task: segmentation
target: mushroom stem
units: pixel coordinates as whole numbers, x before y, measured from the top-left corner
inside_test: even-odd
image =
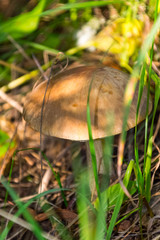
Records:
[[[96,192],[94,176],[92,168],[92,159],[90,151],[89,142],[88,140],[86,143],[86,147],[87,161],[89,172],[89,181],[91,193],[91,199],[93,199],[96,194],[94,193]],[[95,140],[94,143],[95,150],[96,156],[97,165],[98,175],[104,175],[105,173],[105,171],[103,159],[103,158],[102,141],[103,140]]]

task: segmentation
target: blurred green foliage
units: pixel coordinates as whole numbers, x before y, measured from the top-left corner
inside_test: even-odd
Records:
[[[27,13],[24,13],[12,18],[7,21],[3,23],[1,23],[0,28],[1,35],[0,36],[0,42],[7,40],[7,36],[9,35],[15,39],[23,37],[28,34],[31,33],[37,29],[40,18],[40,14],[43,10],[45,6],[46,0],[40,0],[40,1],[35,8],[31,11]]]
[[[1,130],[0,131],[0,158],[4,157],[5,153],[6,153],[10,145],[11,150],[13,148],[14,148],[16,143],[13,141],[10,143],[10,138],[7,133]]]

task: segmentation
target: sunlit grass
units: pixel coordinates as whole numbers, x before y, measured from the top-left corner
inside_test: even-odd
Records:
[[[136,64],[133,69],[130,80],[126,89],[124,100],[124,115],[122,131],[119,147],[118,164],[118,176],[121,177],[121,168],[123,161],[123,154],[126,138],[126,126],[131,103],[138,80],[140,78],[139,87],[139,91],[136,120],[138,118],[139,108],[144,85],[146,81],[146,71],[149,75],[148,102],[146,113],[145,132],[144,155],[144,164],[142,170],[139,163],[139,155],[137,143],[137,125],[135,128],[134,144],[135,160],[131,160],[127,168],[123,182],[124,185],[131,195],[137,191],[139,195],[139,208],[132,211],[129,214],[122,218],[118,219],[121,207],[124,201],[125,196],[124,192],[119,183],[116,185],[109,187],[109,172],[106,171],[107,175],[106,188],[108,189],[101,193],[99,184],[95,150],[94,145],[94,141],[92,137],[92,132],[90,116],[89,99],[92,83],[88,93],[88,101],[86,110],[89,134],[89,142],[92,159],[92,163],[98,198],[93,204],[90,200],[89,187],[88,171],[85,170],[79,173],[81,174],[77,177],[79,184],[76,191],[77,197],[77,208],[79,216],[79,231],[80,239],[89,240],[111,239],[114,227],[114,226],[134,212],[139,210],[141,223],[143,198],[149,202],[151,197],[151,160],[152,154],[153,132],[154,121],[160,95],[160,80],[152,69],[153,51],[153,46],[154,40],[160,25],[160,16],[157,16],[159,0],[157,0],[156,3],[154,24],[149,35],[144,43],[142,47]],[[61,192],[61,194],[66,206],[67,204],[64,192],[67,189],[63,189],[58,174],[54,172],[47,159],[46,159],[59,185],[60,189],[52,189],[37,195],[24,204],[19,199],[17,195],[10,186],[9,183],[11,179],[12,167],[10,173],[8,183],[5,179],[1,179],[1,182],[19,209],[14,215],[16,218],[22,214],[30,225],[37,239],[45,239],[40,227],[26,209],[35,201],[48,194],[57,192]],[[91,1],[82,3],[65,4],[53,10],[43,11],[42,10],[40,16],[46,16],[62,10],[79,9],[83,9],[87,7],[103,6],[109,4],[120,2],[121,1]],[[104,151],[104,157],[106,169],[110,167],[113,149],[113,137],[105,138]],[[154,105],[151,122],[150,131],[149,133],[149,120],[148,111],[149,101],[150,81],[151,77],[155,83]],[[19,78],[17,82],[11,82],[8,86],[4,86],[2,90],[7,91],[26,82],[32,77],[37,76],[38,70],[32,72]],[[38,44],[24,40],[23,42],[41,51],[48,50],[54,54],[58,52],[57,50]],[[5,239],[14,223],[10,221],[1,234],[1,240]],[[72,239],[70,235],[65,232],[65,226],[60,224],[62,239]],[[110,209],[112,206],[112,216],[108,226],[106,225],[107,214]],[[132,173],[134,168],[135,181],[131,182],[130,179]],[[150,60],[149,71],[147,65],[147,55],[149,53]],[[35,28],[37,28],[37,21],[35,24]],[[141,225],[141,232],[142,230],[142,223]]]
[[[140,83],[137,110],[137,114],[136,118],[138,119],[138,111],[144,84],[144,80],[146,68],[145,61],[146,61],[146,57],[151,45],[153,46],[154,39],[157,32],[159,28],[160,20],[160,15],[157,20],[157,16],[155,13],[155,23],[150,33],[141,49],[141,51],[138,58],[137,63],[133,69],[129,82],[126,88],[124,99],[124,114],[122,132],[119,147],[120,150],[118,156],[118,176],[121,177],[121,168],[123,161],[123,155],[126,136],[126,131],[127,121],[131,104],[135,90],[138,81],[138,77],[141,71]],[[146,158],[144,161],[144,172],[141,171],[138,160],[139,160],[138,153],[138,148],[136,143],[136,139],[137,129],[135,132],[135,155],[136,163],[135,172],[140,196],[139,201],[140,199],[140,210],[142,206],[141,198],[142,199],[145,197],[149,202],[151,191],[150,192],[151,180],[150,176],[151,168],[152,144],[153,131],[153,127],[155,115],[160,94],[159,83],[159,78],[157,77],[155,84],[156,84],[155,89],[155,98],[154,107],[151,126],[149,137],[148,146],[146,140],[145,141],[147,147]],[[113,219],[110,223],[107,234],[107,239],[110,239],[120,208],[118,208],[122,203],[120,199],[117,203],[118,203],[114,209],[113,216],[112,214]],[[90,120],[88,116],[89,114],[89,110],[87,112],[89,133],[90,139],[90,145],[91,155],[93,159],[92,162],[93,164],[96,162],[95,157],[96,159],[93,141],[91,131],[91,126]],[[147,140],[148,120],[149,93],[148,89],[148,99],[146,111],[147,118],[146,120],[147,124],[145,124],[145,133],[146,131],[145,139]],[[96,186],[98,186],[97,173],[95,174],[97,168],[93,165],[94,173],[95,178]],[[99,192],[99,187],[97,187],[97,191],[101,203],[101,196]],[[151,55],[151,63],[153,56],[153,49],[152,47],[150,57]],[[156,14],[157,12],[157,8],[159,0],[156,3]],[[151,78],[150,71],[149,73],[149,79]],[[148,88],[150,90],[150,83]],[[89,103],[87,107],[89,108]],[[152,214],[152,212],[149,213]],[[148,206],[147,202],[146,203]]]

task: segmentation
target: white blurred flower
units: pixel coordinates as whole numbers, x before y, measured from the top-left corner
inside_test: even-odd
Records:
[[[77,33],[76,35],[77,45],[78,47],[83,46],[88,42],[93,39],[94,36],[96,35],[97,31],[100,27],[100,25],[104,23],[104,20],[103,19],[99,19],[95,17],[93,18],[88,22],[84,25],[83,26]],[[89,47],[90,52],[91,51],[95,50],[95,47]]]

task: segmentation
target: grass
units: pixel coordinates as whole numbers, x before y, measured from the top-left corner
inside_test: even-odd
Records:
[[[79,235],[82,240],[112,239],[114,227],[135,212],[139,211],[141,237],[143,240],[142,217],[142,210],[143,202],[148,209],[150,216],[152,216],[152,211],[149,206],[151,195],[151,162],[153,146],[154,123],[160,95],[160,80],[156,73],[152,70],[152,63],[154,55],[154,49],[153,49],[155,37],[159,29],[160,23],[160,16],[158,16],[158,7],[159,1],[156,0],[154,23],[148,36],[142,46],[138,57],[126,89],[124,99],[124,114],[122,132],[119,143],[118,162],[117,172],[120,181],[122,177],[121,170],[124,157],[124,151],[126,139],[126,128],[130,107],[138,80],[140,78],[139,89],[139,93],[137,107],[136,123],[138,120],[139,108],[144,85],[146,81],[146,74],[148,71],[148,102],[146,110],[146,117],[144,135],[144,162],[142,168],[139,162],[139,152],[137,142],[138,129],[136,124],[134,139],[134,157],[128,165],[123,181],[107,188],[104,192],[100,191],[94,144],[91,125],[89,104],[90,98],[90,93],[92,86],[92,82],[89,90],[86,110],[89,136],[89,143],[92,159],[92,163],[98,198],[93,204],[90,200],[88,178],[88,171],[82,170],[79,174],[75,173],[77,180],[78,178],[79,185],[76,191],[77,199],[77,208],[79,219]],[[28,14],[26,13],[16,17],[3,24],[0,29],[2,33],[0,40],[4,43],[7,39],[5,35],[14,33],[12,37],[19,39],[19,43],[23,43],[41,51],[48,50],[55,54],[59,51],[42,44],[35,43],[27,39],[23,38],[37,30],[40,18],[46,16],[52,16],[63,10],[68,12],[72,9],[80,9],[91,8],[114,4],[121,1],[95,1],[76,3],[67,3],[52,10],[43,11],[46,1],[40,1],[36,8]],[[67,208],[67,200],[64,193],[69,189],[63,189],[59,176],[54,171],[52,167],[50,166],[59,185],[59,189],[52,189],[37,195],[29,200],[25,204],[20,201],[19,197],[10,185],[11,176],[13,169],[12,167],[10,173],[8,180],[4,178],[0,179],[2,184],[12,199],[18,210],[14,215],[13,221],[9,221],[7,225],[1,232],[1,240],[6,238],[14,223],[14,220],[22,214],[30,226],[37,239],[46,239],[46,236],[37,222],[36,222],[27,209],[34,202],[49,194],[57,192],[61,192],[63,200]],[[139,198],[139,206],[123,217],[120,217],[121,208],[126,198],[124,188],[131,196],[137,191]],[[113,147],[113,137],[105,138],[104,151],[104,157],[106,169],[110,169],[112,159]],[[25,83],[32,77],[38,74],[38,70],[35,70],[2,87],[3,92],[9,90]],[[155,88],[153,110],[150,128],[149,127],[149,100],[150,82],[152,78],[155,83]],[[63,239],[74,239],[60,220],[55,217],[57,230]],[[22,20],[22,25],[25,25],[23,21],[30,16],[30,20],[34,20],[34,26],[23,31],[23,26],[16,27],[16,22]],[[50,206],[46,205],[41,210],[46,212]],[[108,171],[106,173],[108,186],[110,180]],[[150,63],[148,68],[147,53],[150,59]],[[50,164],[45,155],[43,155],[44,159]],[[105,223],[108,216],[111,221]],[[130,177],[134,175],[134,179],[132,182]],[[44,68],[48,67],[50,63],[44,66]],[[50,219],[51,223],[54,220]],[[5,202],[7,201],[7,196]]]
[[[149,98],[149,94],[151,74],[151,70],[153,55],[153,43],[157,32],[159,28],[160,20],[160,15],[157,20],[158,5],[159,1],[156,1],[155,22],[151,31],[142,48],[139,56],[137,60],[137,63],[134,68],[129,82],[126,88],[124,99],[124,114],[122,131],[121,138],[119,145],[119,149],[120,149],[118,157],[118,174],[121,178],[121,168],[123,160],[123,154],[126,136],[126,131],[127,121],[129,113],[130,107],[138,80],[138,77],[141,70],[142,69],[140,80],[139,96],[137,108],[137,114],[136,118],[138,119],[138,112],[139,108],[144,84],[144,80],[146,68],[146,56],[152,43],[152,47],[150,53],[149,81],[148,92],[147,99],[148,97],[146,113],[145,136],[145,146],[146,152],[144,162],[144,172],[141,171],[139,164],[138,154],[138,150],[136,142],[136,137],[137,129],[135,132],[135,152],[136,162],[135,175],[137,176],[137,180],[139,192],[139,200],[141,204],[141,199],[145,198],[149,203],[151,195],[151,167],[152,145],[153,131],[153,127],[155,116],[156,111],[160,95],[159,87],[157,82],[155,88],[155,100],[153,113],[148,145],[147,144],[148,116]],[[96,158],[94,146],[94,142],[92,137],[91,128],[91,123],[89,115],[90,114],[89,109],[89,98],[88,96],[87,114],[89,135],[90,141],[90,148],[92,159],[93,168],[95,179],[98,196],[100,202],[102,201],[98,183],[98,174],[96,164]],[[113,212],[112,217],[107,233],[107,238],[105,239],[110,239],[116,220],[118,216],[123,199],[122,193],[120,193],[119,198]],[[140,215],[142,210],[142,206],[140,203]],[[90,85],[89,93],[90,95],[91,87]],[[156,79],[159,81],[159,78]]]
[[[13,221],[8,222],[8,223],[4,230],[1,234],[1,238],[2,240],[6,238],[7,236],[7,235],[12,227],[16,218],[22,214],[27,221],[29,224],[30,222],[31,229],[37,238],[38,239],[45,239],[43,236],[42,230],[38,224],[33,218],[27,209],[34,201],[38,200],[42,197],[48,194],[58,192],[62,190],[58,189],[51,189],[45,192],[39,194],[32,198],[27,202],[24,204],[21,202],[19,198],[15,192],[9,185],[8,181],[4,178],[2,176],[1,182],[6,189],[9,193],[14,201],[18,207],[18,209],[17,213],[14,214]],[[63,189],[64,191],[67,189]]]

